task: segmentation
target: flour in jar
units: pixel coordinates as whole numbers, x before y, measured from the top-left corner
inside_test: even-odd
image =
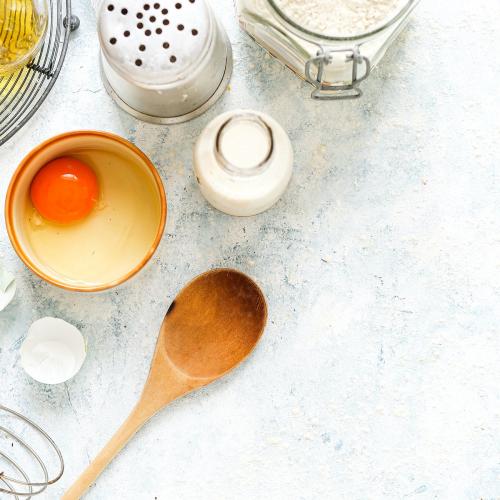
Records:
[[[360,35],[371,31],[392,18],[407,4],[409,0],[285,0],[275,0],[276,4],[286,16],[300,26],[315,33],[328,36],[351,36]]]

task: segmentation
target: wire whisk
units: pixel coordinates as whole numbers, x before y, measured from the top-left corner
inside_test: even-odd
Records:
[[[30,478],[25,466],[20,465],[17,460],[0,449],[0,493],[5,493],[19,500],[20,497],[28,500],[32,497],[45,491],[48,486],[53,484],[60,479],[64,471],[64,462],[62,454],[52,438],[38,425],[26,417],[15,411],[0,404],[0,415],[13,417],[25,428],[21,429],[21,434],[27,429],[32,431],[48,445],[58,459],[59,463],[57,474],[50,478],[47,465],[37,452],[19,433],[0,424],[0,434],[10,440],[12,449],[17,444],[31,461],[30,467],[42,472],[43,480],[33,481]],[[9,467],[9,472],[6,472],[5,467]]]

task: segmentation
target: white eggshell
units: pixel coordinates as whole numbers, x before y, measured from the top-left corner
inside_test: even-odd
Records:
[[[21,347],[21,363],[27,374],[39,382],[47,384],[56,384],[65,382],[74,376],[80,369],[86,356],[86,349],[85,342],[79,330],[74,326],[61,319],[46,317],[34,322],[29,329],[28,334]]]
[[[16,283],[13,275],[4,270],[0,268],[0,312],[7,307],[14,297],[16,290]]]

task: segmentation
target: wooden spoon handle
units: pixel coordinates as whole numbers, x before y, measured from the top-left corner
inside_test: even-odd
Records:
[[[130,415],[107,444],[93,461],[61,498],[64,500],[76,500],[81,498],[87,489],[91,486],[106,467],[143,425],[150,418],[155,414],[158,408],[150,407],[139,402]]]

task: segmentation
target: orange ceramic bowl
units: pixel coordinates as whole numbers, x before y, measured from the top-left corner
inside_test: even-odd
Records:
[[[167,206],[164,188],[160,177],[154,166],[145,154],[130,142],[118,136],[106,132],[88,131],[77,131],[63,134],[52,138],[39,145],[24,158],[12,177],[7,193],[5,205],[6,227],[14,249],[29,269],[47,282],[68,290],[87,292],[102,291],[121,284],[139,272],[151,258],[160,243],[166,223]],[[42,218],[34,208],[30,196],[30,184],[38,170],[52,160],[64,156],[76,158],[90,166],[97,175],[100,188],[100,197],[92,213],[82,221],[68,225],[52,223]]]

